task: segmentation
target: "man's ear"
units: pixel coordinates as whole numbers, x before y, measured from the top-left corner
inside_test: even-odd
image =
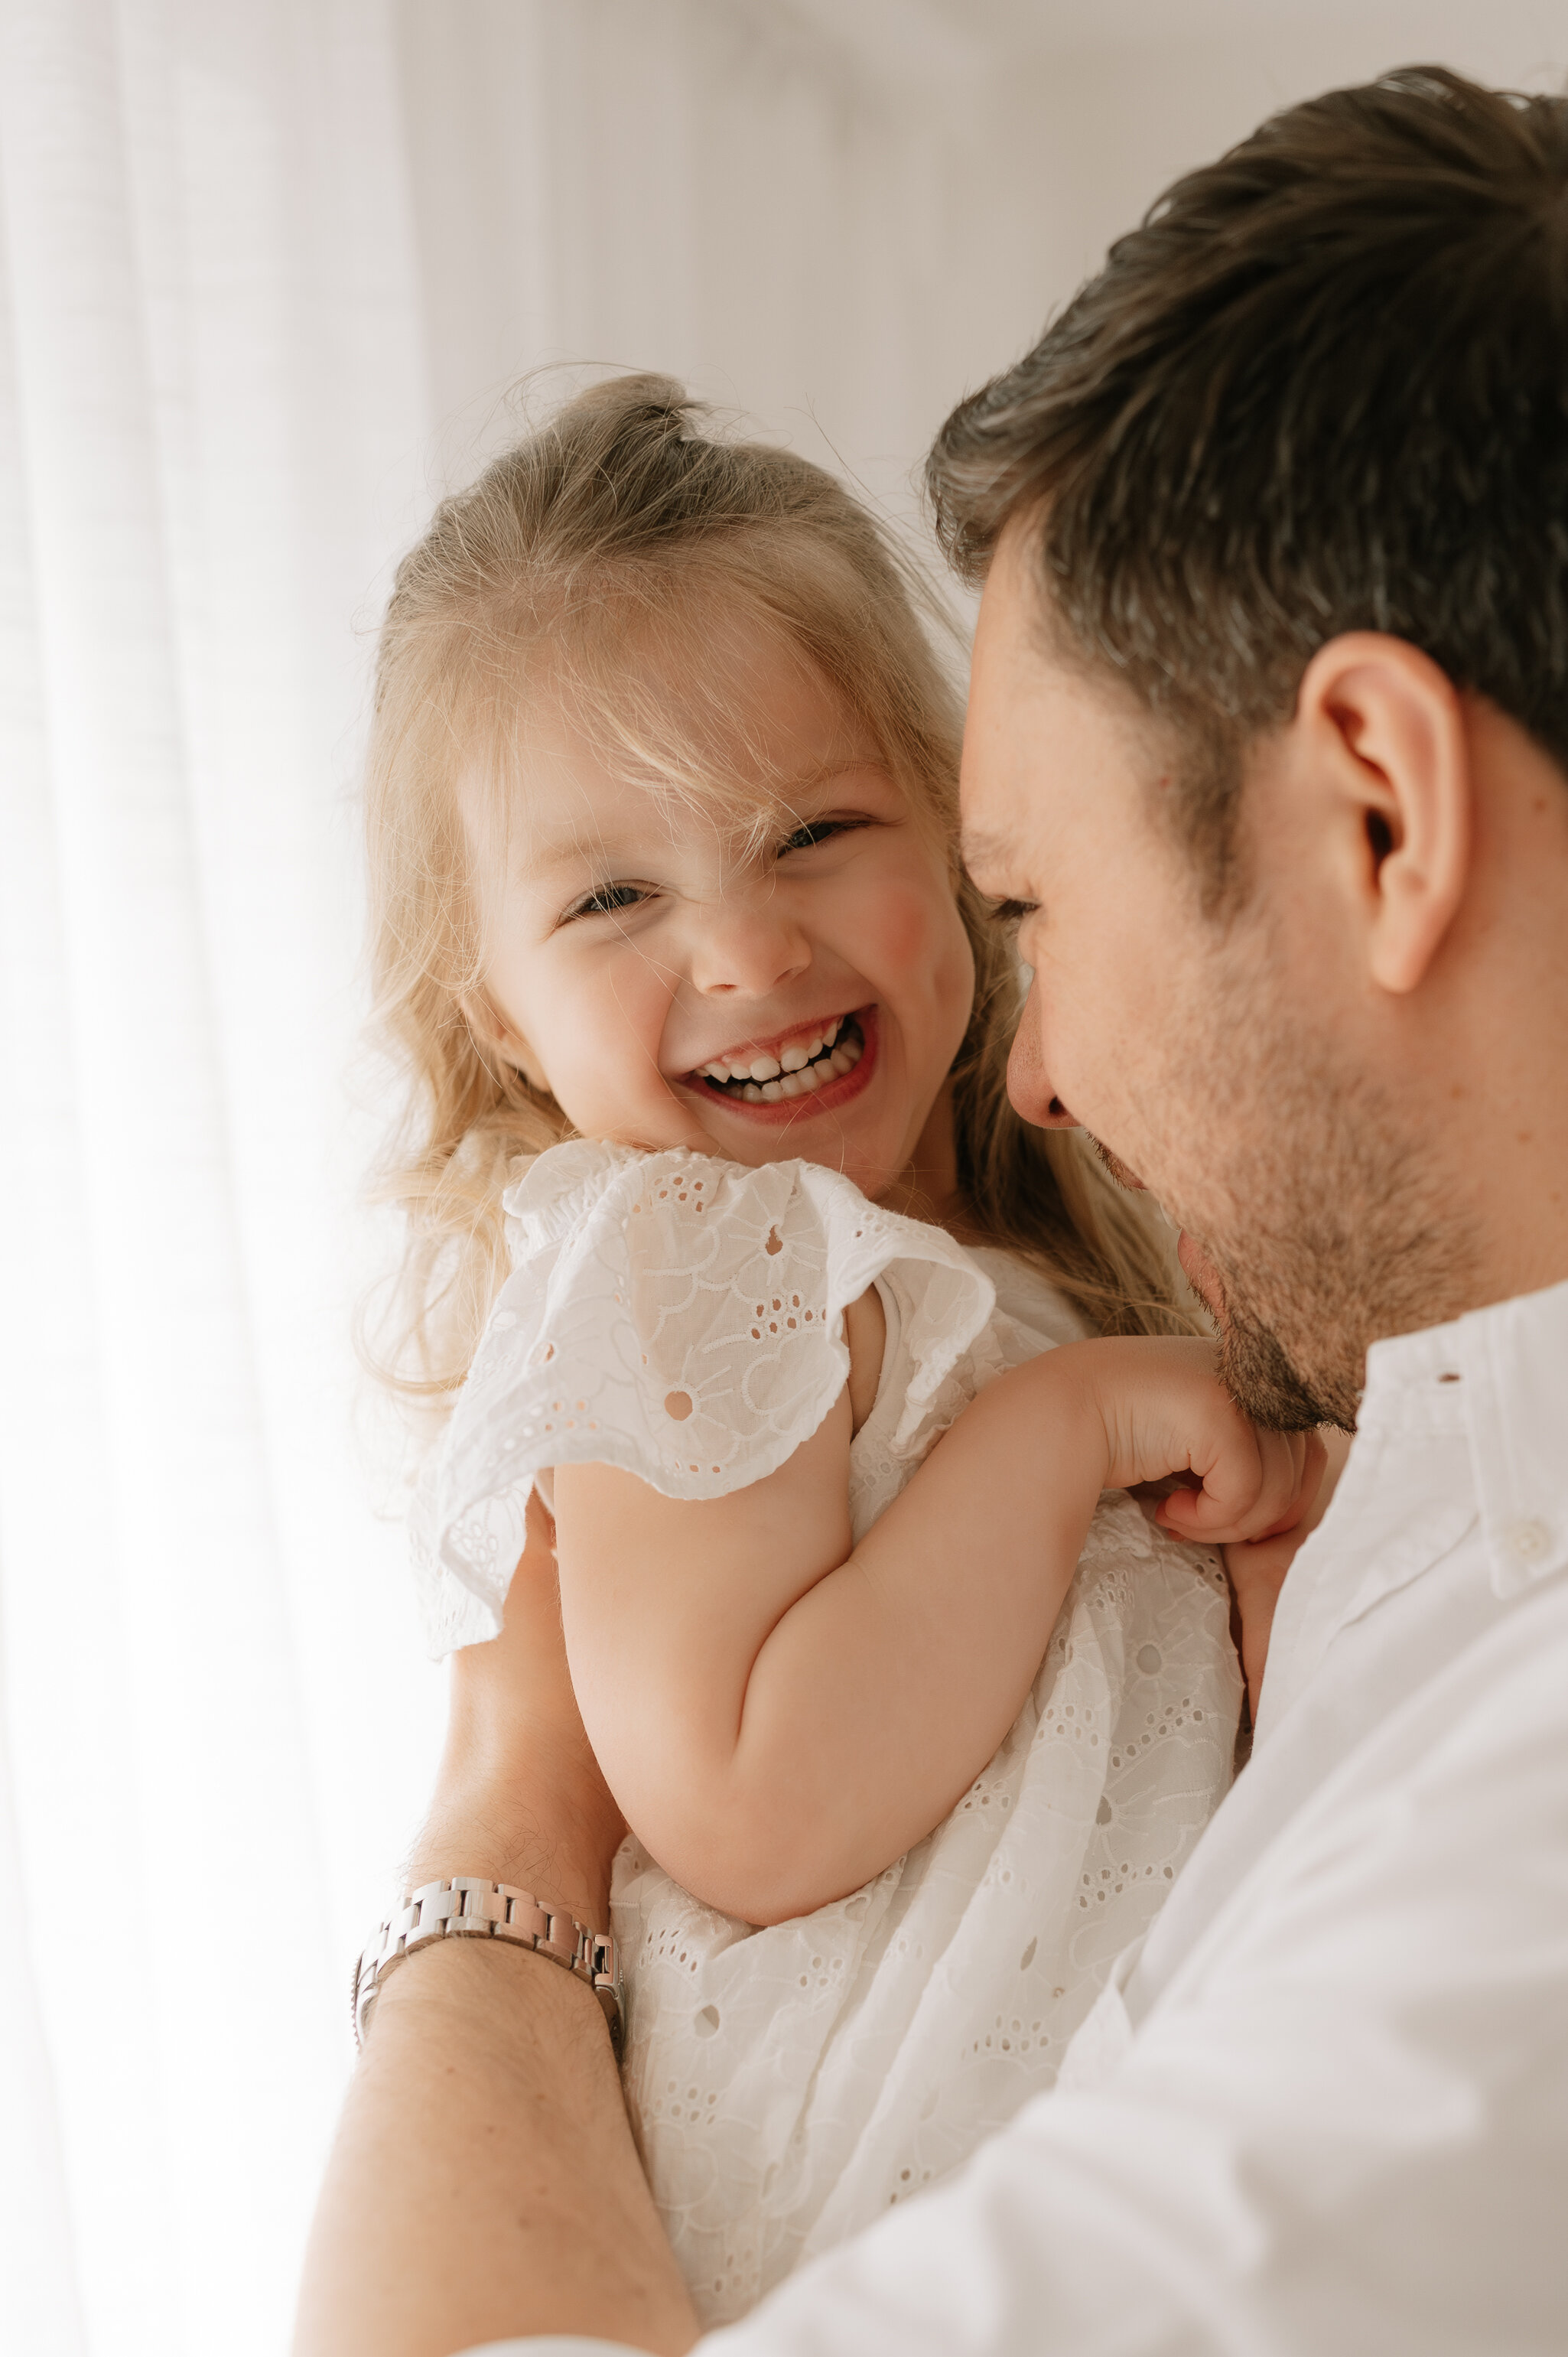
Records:
[[[1315,769],[1326,764],[1354,830],[1359,888],[1364,897],[1370,979],[1398,996],[1415,990],[1423,978],[1463,901],[1470,868],[1473,790],[1468,729],[1461,696],[1442,668],[1409,642],[1389,635],[1355,631],[1328,641],[1308,664],[1298,693],[1296,722]]]
[[[549,1085],[528,1044],[507,1023],[482,990],[459,995],[458,1008],[477,1045],[486,1053],[517,1068],[533,1089],[549,1095]]]

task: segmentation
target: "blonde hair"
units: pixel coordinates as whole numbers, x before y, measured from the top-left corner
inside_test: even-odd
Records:
[[[377,1027],[409,1082],[405,1112],[376,1192],[406,1214],[406,1249],[371,1361],[395,1390],[437,1402],[460,1384],[507,1265],[500,1200],[512,1165],[572,1134],[559,1106],[490,1048],[468,1017],[485,984],[480,888],[458,799],[458,777],[513,780],[529,695],[567,694],[575,719],[641,780],[708,807],[725,789],[713,744],[737,728],[716,665],[703,661],[703,620],[726,608],[763,624],[822,676],[872,736],[915,816],[954,845],[961,705],[921,623],[940,611],[918,573],[865,508],[828,472],[784,450],[703,434],[701,407],[667,378],[630,374],[583,392],[438,509],[427,533],[400,565],[381,638],[366,787],[372,969]],[[1021,996],[1015,952],[954,860],[954,891],[977,964],[974,1010],[951,1075],[959,1179],[978,1231],[1031,1262],[1103,1332],[1185,1328],[1167,1250],[1134,1200],[1110,1184],[1077,1134],[1032,1130],[1008,1103],[1004,1069]],[[684,703],[680,713],[638,651],[681,654]]]

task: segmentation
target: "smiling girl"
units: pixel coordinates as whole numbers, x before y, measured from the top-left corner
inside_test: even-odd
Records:
[[[1202,1542],[1253,1537],[1300,1512],[1306,1444],[1253,1431],[1216,1385],[1208,1346],[1183,1337],[1140,1217],[1066,1141],[1026,1130],[1005,1103],[1005,1056],[1019,995],[1012,941],[954,864],[958,719],[899,564],[865,511],[826,474],[783,452],[704,438],[677,387],[633,377],[580,396],[444,509],[401,571],[381,647],[370,810],[383,1009],[416,1074],[416,1141],[397,1182],[412,1216],[401,1382],[453,1407],[415,1509],[415,1564],[435,1652],[495,1637],[519,1560],[554,1552],[571,1672],[589,1738],[629,1828],[611,1897],[627,1985],[626,2083],[651,2183],[703,2318],[737,2315],[791,2265],[953,2166],[1053,2075],[1113,1955],[1141,1932],[1228,1782],[1240,1692],[1222,1576]],[[1149,1519],[1123,1491],[1176,1471],[1197,1476]]]

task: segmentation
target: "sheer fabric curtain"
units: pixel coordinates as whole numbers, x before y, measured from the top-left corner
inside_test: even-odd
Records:
[[[924,227],[937,213],[902,102],[879,106],[791,12],[706,0],[503,6],[468,0],[0,0],[0,2279],[6,2345],[33,2357],[269,2357],[285,2345],[300,2240],[349,2060],[345,1968],[416,1818],[435,1744],[441,1686],[413,1643],[399,1531],[371,1510],[378,1467],[357,1434],[349,1312],[382,1245],[353,1206],[382,1109],[355,1102],[360,919],[353,786],[369,648],[389,568],[446,479],[469,470],[508,381],[557,358],[668,365],[800,437],[902,479],[950,392],[921,347]]]
[[[438,1735],[442,1684],[418,1655],[380,1442],[363,1437],[349,1331],[352,1302],[387,1249],[354,1201],[386,1111],[355,1049],[362,1017],[355,782],[371,640],[393,561],[439,492],[514,423],[505,388],[543,362],[608,361],[670,368],[909,511],[909,468],[953,396],[1026,339],[1040,300],[1026,221],[983,137],[985,48],[943,0],[877,0],[875,41],[822,0],[0,0],[0,2340],[27,2357],[271,2357],[285,2346],[301,2237],[348,2066],[346,1968],[416,1822]]]
[[[0,1665],[5,1675],[0,1805],[0,2339],[20,2357],[283,2349],[304,2219],[347,2064],[345,1963],[413,1821],[433,1748],[440,1687],[412,1642],[397,1532],[377,1522],[355,1429],[347,1314],[368,1254],[350,1203],[371,1135],[346,1087],[360,1015],[351,769],[364,698],[365,640],[391,554],[420,520],[426,409],[391,27],[376,0],[7,0],[0,25]]]
[[[895,518],[915,514],[914,476],[933,433],[959,394],[1014,357],[1037,329],[1052,295],[1049,206],[1042,206],[1038,140],[999,112],[1009,92],[1008,0],[401,0],[397,19],[407,88],[416,225],[428,306],[435,447],[450,463],[511,427],[505,394],[522,371],[585,361],[667,370],[812,457],[844,470]]]

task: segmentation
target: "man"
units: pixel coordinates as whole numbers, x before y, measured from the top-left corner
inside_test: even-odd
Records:
[[[1333,1510],[1292,1566],[1276,1615],[1255,1751],[1142,1949],[1120,1960],[1063,2077],[954,2179],[798,2276],[715,2344],[744,2357],[805,2352],[1542,2352],[1568,2347],[1568,101],[1514,102],[1425,70],[1294,109],[1170,193],[1026,358],[950,420],[929,465],[940,530],[961,566],[984,584],[965,759],[966,853],[983,887],[1016,904],[1034,984],[1014,1063],[1014,1095],[1034,1119],[1080,1122],[1184,1223],[1183,1260],[1219,1319],[1230,1381],[1262,1418],[1358,1427]],[[300,2352],[427,2357],[515,2334],[584,2334],[658,2352],[684,2350],[696,2330],[637,2169],[601,2018],[588,1992],[545,1959],[444,1939],[389,1978],[349,2105],[307,2274]],[[420,1873],[493,1875],[600,1921],[614,1818],[571,1709],[549,1589],[530,1548],[498,1643],[462,1657],[452,1743]]]

